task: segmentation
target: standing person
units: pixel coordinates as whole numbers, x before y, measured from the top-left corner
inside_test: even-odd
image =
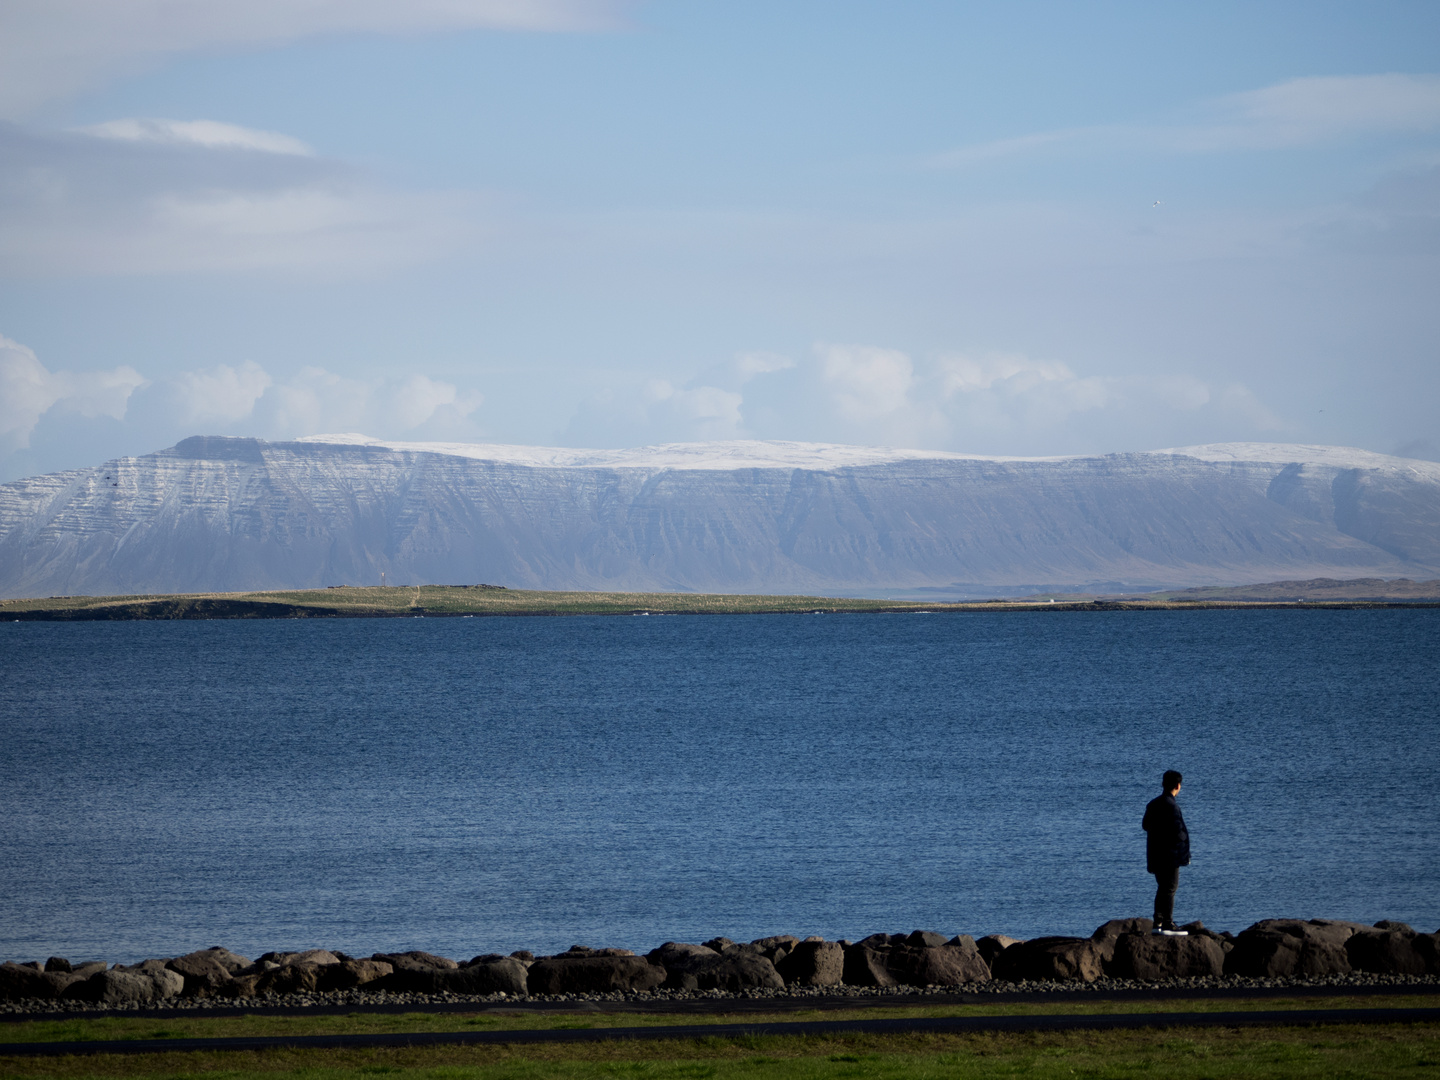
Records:
[[[1162,794],[1148,803],[1142,821],[1142,828],[1147,834],[1147,871],[1155,876],[1157,885],[1154,907],[1154,933],[1170,936],[1187,936],[1185,931],[1177,929],[1173,921],[1173,907],[1179,879],[1179,868],[1190,864],[1189,835],[1180,809],[1176,801],[1183,779],[1180,771],[1170,770],[1164,773],[1162,780]]]

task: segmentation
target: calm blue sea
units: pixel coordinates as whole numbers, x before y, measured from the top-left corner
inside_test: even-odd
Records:
[[[221,943],[242,953],[323,945],[355,953],[419,947],[453,956],[588,944],[648,949],[664,941],[790,933],[854,938],[883,931],[1087,933],[1106,918],[1150,913],[1139,819],[1165,768],[1181,769],[1195,864],[1183,873],[1176,917],[1235,931],[1264,916],[1400,918],[1428,931],[1440,925],[1440,610],[1303,611],[441,619],[0,625],[0,958],[142,959]]]

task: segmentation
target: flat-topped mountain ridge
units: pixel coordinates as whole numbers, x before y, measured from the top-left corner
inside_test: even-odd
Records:
[[[686,444],[617,451],[384,442],[347,434],[282,442],[198,436],[167,450],[0,485],[0,596],[231,591],[380,583],[495,582],[517,588],[883,595],[885,591],[1081,586],[1172,588],[1318,578],[1428,578],[1440,573],[1440,464],[1344,448],[1241,443],[1087,457],[1003,458],[816,444],[751,442]]]

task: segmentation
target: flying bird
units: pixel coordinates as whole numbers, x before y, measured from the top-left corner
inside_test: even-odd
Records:
[[[1152,203],[1152,208],[1160,206],[1162,204],[1160,200],[1157,200]]]

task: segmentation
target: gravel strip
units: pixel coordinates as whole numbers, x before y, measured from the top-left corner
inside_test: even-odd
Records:
[[[33,1015],[134,1014],[222,1011],[281,1010],[289,1011],[412,1007],[418,1010],[474,1005],[482,1008],[574,1005],[581,1008],[620,1004],[664,1011],[667,1004],[693,1005],[774,1001],[781,1006],[817,1000],[855,999],[857,1004],[921,1002],[928,997],[1059,994],[1108,996],[1116,994],[1232,991],[1319,990],[1335,991],[1384,989],[1440,992],[1440,975],[1391,975],[1360,972],[1320,977],[1247,978],[1235,976],[1184,978],[1150,981],[1102,977],[1093,982],[1065,981],[991,981],[942,986],[857,987],[848,985],[747,990],[742,992],[659,990],[640,992],[519,996],[366,992],[362,990],[284,995],[269,994],[248,998],[174,998],[156,1002],[121,1004],[90,1003],[72,1000],[34,999],[0,1002],[0,1018],[15,1019]]]

